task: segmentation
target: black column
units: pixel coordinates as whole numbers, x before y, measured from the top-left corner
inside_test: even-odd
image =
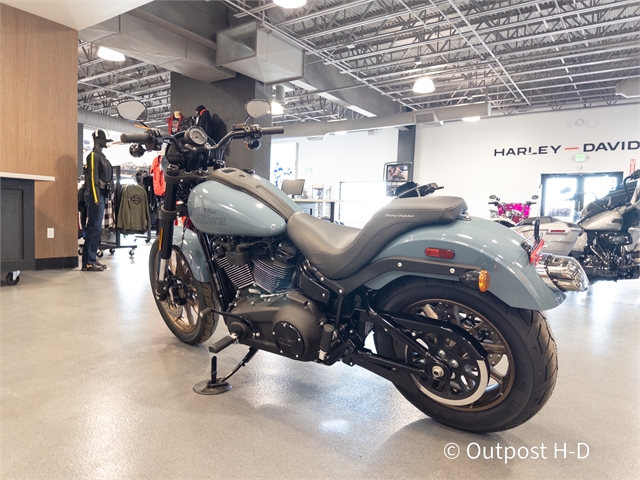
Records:
[[[398,148],[397,163],[409,163],[413,164],[414,160],[415,146],[415,126],[411,125],[412,126],[407,126],[399,130],[398,141]]]
[[[246,119],[245,103],[252,99],[261,99],[270,100],[271,92],[271,87],[245,76],[239,74],[234,78],[211,83],[203,82],[183,76],[177,73],[171,73],[171,111],[181,111],[185,117],[196,115],[195,108],[199,105],[205,106],[211,114],[217,114],[226,124],[229,131],[232,124],[242,123]],[[254,169],[258,175],[268,179],[270,172],[270,137],[266,136],[262,138],[262,147],[256,151],[249,151],[241,140],[233,142],[229,152],[225,157],[228,166],[245,169]],[[271,115],[255,121],[263,126],[271,126]]]

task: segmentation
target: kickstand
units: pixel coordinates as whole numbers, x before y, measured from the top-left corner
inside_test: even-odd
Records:
[[[214,395],[223,393],[228,391],[233,387],[226,381],[253,358],[258,351],[258,348],[250,347],[248,352],[245,356],[232,371],[222,378],[217,378],[217,357],[214,355],[211,360],[211,376],[210,380],[204,380],[197,383],[192,389],[197,393],[203,395]]]

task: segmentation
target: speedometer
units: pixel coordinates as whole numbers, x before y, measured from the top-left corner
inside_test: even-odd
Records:
[[[200,127],[195,126],[188,129],[185,133],[185,140],[190,143],[197,145],[204,145],[207,140],[207,135],[205,131]]]

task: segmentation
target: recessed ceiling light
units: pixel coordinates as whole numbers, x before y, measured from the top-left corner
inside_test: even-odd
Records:
[[[307,3],[307,0],[274,0],[274,3],[279,6],[283,8],[289,9],[302,7],[303,6]]]
[[[475,122],[479,121],[481,117],[479,116],[472,116],[470,117],[466,117],[462,118],[463,121],[468,122]]]
[[[109,49],[105,47],[99,47],[97,54],[101,59],[117,62],[121,62],[125,61],[125,57],[122,53]]]

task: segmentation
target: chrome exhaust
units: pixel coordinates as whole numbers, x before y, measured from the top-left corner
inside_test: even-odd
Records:
[[[586,274],[577,260],[572,257],[562,256],[547,254],[542,254],[536,265],[536,271],[547,285],[554,290],[561,291],[587,291],[589,282]]]

